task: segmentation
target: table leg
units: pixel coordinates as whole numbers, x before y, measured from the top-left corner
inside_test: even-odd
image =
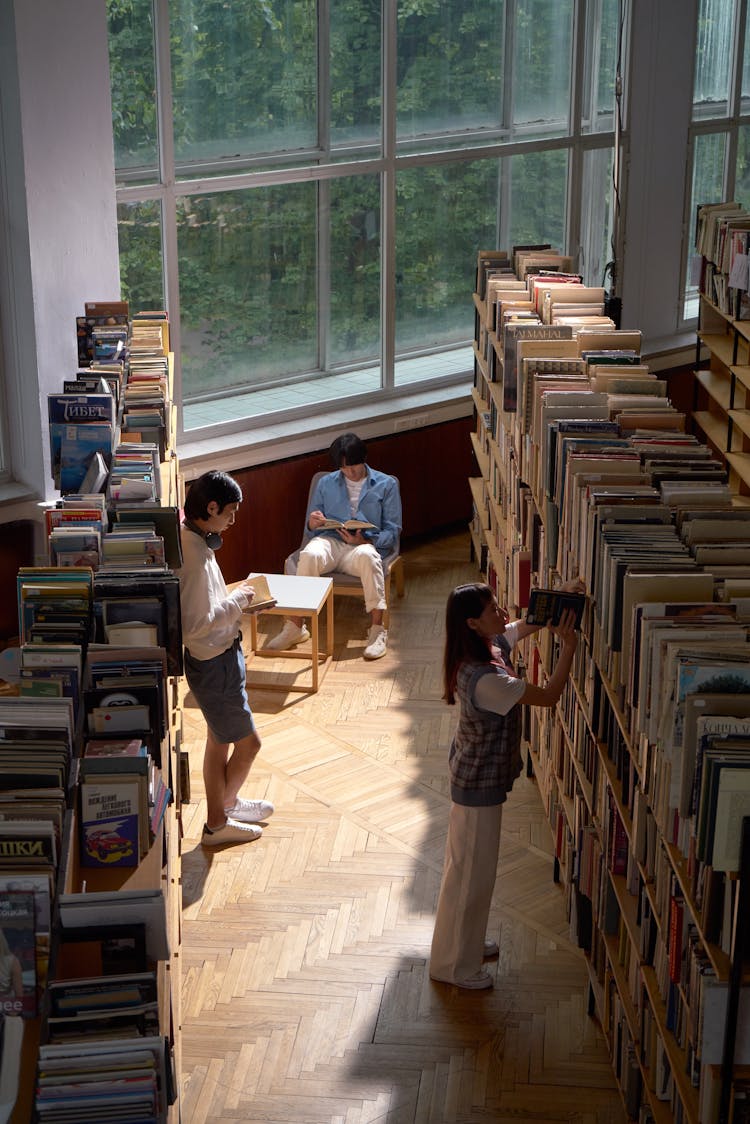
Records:
[[[318,691],[319,665],[319,613],[313,612],[310,617],[311,625],[312,667],[312,690],[314,694]]]
[[[327,640],[326,654],[331,659],[334,651],[334,597],[333,586],[330,587],[326,601]]]

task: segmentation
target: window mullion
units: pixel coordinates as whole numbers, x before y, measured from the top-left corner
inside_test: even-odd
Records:
[[[170,322],[170,345],[174,355],[174,386],[175,400],[178,404],[178,438],[183,435],[182,414],[182,384],[177,222],[176,209],[176,182],[173,116],[169,10],[169,0],[154,0],[154,19],[157,115],[157,139],[161,196],[161,222],[163,278],[166,307]]]
[[[397,100],[396,92],[397,12],[397,0],[387,0],[383,5],[382,39],[381,122],[384,168],[381,179],[381,386],[392,389],[395,381],[395,282],[396,260],[395,227],[396,199],[396,122]]]

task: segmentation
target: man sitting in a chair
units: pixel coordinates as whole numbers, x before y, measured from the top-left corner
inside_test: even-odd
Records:
[[[382,657],[386,652],[387,634],[382,618],[386,607],[383,560],[397,550],[402,524],[402,509],[398,482],[394,477],[373,469],[366,464],[366,445],[357,435],[349,433],[335,439],[330,448],[330,457],[337,470],[321,477],[312,495],[306,524],[313,537],[301,550],[296,573],[301,576],[320,576],[336,570],[356,576],[362,581],[366,611],[370,614],[371,622],[364,657],[371,660]],[[266,650],[285,650],[309,638],[308,630],[300,618],[291,617],[286,620],[280,633],[265,645]],[[326,529],[321,525],[331,519],[343,522],[354,519],[373,524],[375,529],[364,530]]]

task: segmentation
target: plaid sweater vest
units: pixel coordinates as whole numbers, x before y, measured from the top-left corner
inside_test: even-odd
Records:
[[[478,807],[494,806],[504,803],[516,779],[522,771],[520,706],[516,703],[505,716],[476,707],[472,700],[477,682],[484,674],[493,674],[492,664],[461,664],[457,677],[456,692],[460,706],[459,722],[451,746],[449,758],[452,802],[462,805]]]

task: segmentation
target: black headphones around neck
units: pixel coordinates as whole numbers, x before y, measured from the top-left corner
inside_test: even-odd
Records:
[[[212,531],[204,532],[190,520],[184,520],[185,527],[202,538],[203,538],[207,546],[211,549],[215,551],[221,548],[223,544],[222,536],[218,532]]]

